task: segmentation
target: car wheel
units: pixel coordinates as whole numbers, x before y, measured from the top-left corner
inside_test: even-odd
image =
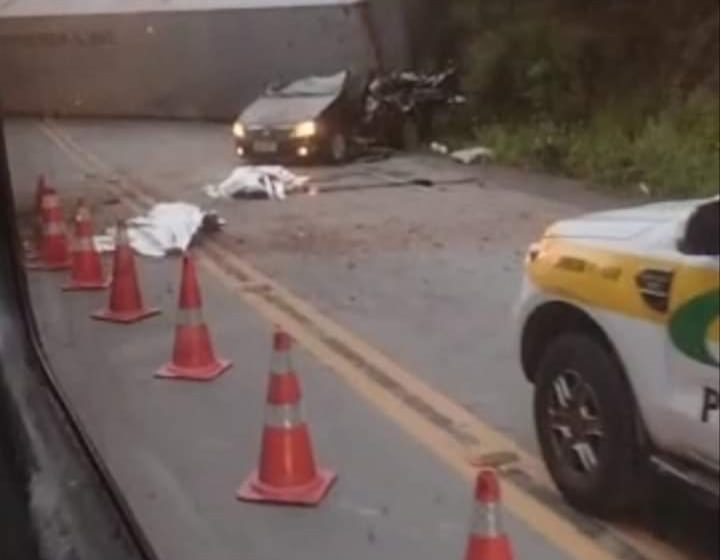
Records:
[[[348,157],[348,145],[347,140],[344,134],[340,132],[336,132],[331,136],[329,144],[329,155],[331,162],[337,164],[345,162]]]
[[[549,346],[536,372],[535,409],[535,422],[544,460],[555,483],[570,504],[579,509],[592,514],[604,516],[618,513],[640,504],[640,477],[642,457],[636,412],[633,395],[616,358],[604,345],[589,335],[561,335]]]

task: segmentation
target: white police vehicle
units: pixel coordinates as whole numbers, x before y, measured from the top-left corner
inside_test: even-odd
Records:
[[[591,513],[607,514],[626,509],[639,499],[649,465],[682,480],[717,506],[720,463],[719,407],[720,357],[720,241],[719,199],[660,203],[622,210],[598,213],[554,224],[528,252],[523,290],[517,310],[522,367],[535,388],[535,422],[544,460],[558,488],[572,505]]]

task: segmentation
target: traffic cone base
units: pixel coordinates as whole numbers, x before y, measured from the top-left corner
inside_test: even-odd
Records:
[[[469,560],[513,560],[513,554],[511,546],[507,538],[502,536],[502,538],[486,539],[481,539],[475,538],[469,544],[466,557]]]
[[[111,281],[109,279],[98,282],[79,282],[77,281],[71,282],[62,286],[62,291],[99,291],[107,289],[110,285]]]
[[[130,324],[138,322],[156,315],[160,314],[162,310],[155,308],[147,308],[135,311],[121,312],[113,311],[109,309],[105,309],[94,312],[91,317],[96,320],[121,324]]]
[[[68,270],[71,266],[71,262],[69,258],[67,260],[51,263],[42,262],[39,256],[34,256],[26,261],[26,268],[30,270],[46,271],[55,272]]]
[[[242,501],[258,503],[266,503],[286,505],[316,506],[324,499],[337,479],[337,473],[327,469],[318,469],[315,479],[305,485],[289,487],[279,487],[267,485],[260,480],[258,471],[253,472],[240,488],[237,493],[237,498]]]
[[[181,367],[171,362],[167,363],[156,372],[155,376],[159,378],[195,381],[212,381],[231,368],[232,364],[230,360],[219,359],[214,363],[199,367]]]

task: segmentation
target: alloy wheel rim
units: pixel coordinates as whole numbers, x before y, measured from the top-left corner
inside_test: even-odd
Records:
[[[576,475],[591,476],[601,465],[605,440],[605,429],[597,398],[592,388],[576,371],[566,370],[556,377],[553,382],[550,401],[546,411],[549,423],[549,428],[555,452]]]

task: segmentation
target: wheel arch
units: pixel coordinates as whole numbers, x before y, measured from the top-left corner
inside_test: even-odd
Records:
[[[523,370],[529,382],[534,382],[534,375],[539,363],[542,358],[544,349],[557,337],[567,333],[583,333],[590,336],[602,344],[617,360],[624,372],[618,353],[602,326],[583,309],[573,304],[561,301],[554,301],[545,303],[533,311],[524,324],[521,340],[521,361]]]

